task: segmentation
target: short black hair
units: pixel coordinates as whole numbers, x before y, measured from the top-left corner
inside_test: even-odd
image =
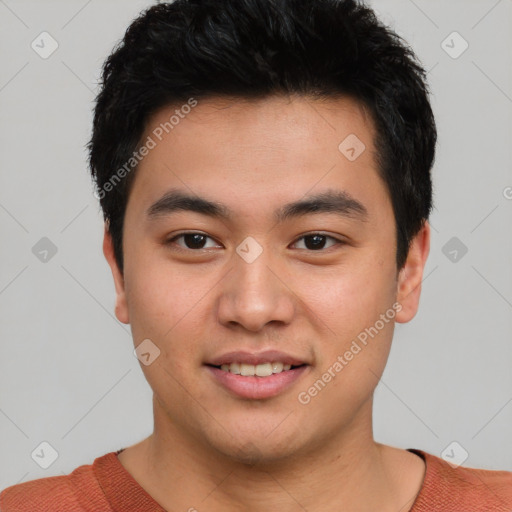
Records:
[[[375,142],[378,171],[389,191],[396,223],[396,262],[399,270],[405,262],[411,242],[429,216],[432,206],[432,185],[430,173],[434,161],[437,132],[430,103],[425,71],[412,50],[402,38],[379,21],[371,8],[355,0],[176,0],[149,7],[134,20],[103,65],[99,95],[95,103],[92,137],[88,144],[90,169],[105,220],[112,238],[116,261],[123,273],[122,241],[125,211],[136,168],[133,158],[150,117],[162,107],[206,98],[229,97],[244,99],[258,99],[280,94],[296,94],[318,98],[351,97],[369,109],[377,132]],[[126,164],[131,158],[133,171],[128,173]],[[124,166],[125,172],[114,176]]]

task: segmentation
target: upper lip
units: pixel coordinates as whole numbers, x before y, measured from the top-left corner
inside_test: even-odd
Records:
[[[220,366],[224,364],[229,364],[233,363],[257,365],[269,362],[280,362],[284,364],[289,364],[293,366],[298,366],[309,363],[289,354],[275,350],[268,350],[261,352],[255,353],[239,350],[241,351],[234,351],[223,354],[217,357],[213,358],[206,362],[207,365]]]

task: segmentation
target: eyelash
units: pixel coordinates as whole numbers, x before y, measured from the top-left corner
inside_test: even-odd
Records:
[[[324,234],[320,232],[313,232],[301,236],[293,243],[296,244],[300,240],[310,237],[319,236],[332,240],[336,242],[333,246],[326,248],[328,249],[322,248],[317,250],[305,249],[300,249],[313,253],[320,252],[318,253],[324,252],[336,245],[344,245],[345,242],[332,236]],[[174,236],[166,241],[164,245],[169,245],[173,244],[176,240],[184,236],[189,235],[201,235],[212,240],[215,240],[204,233],[198,232],[183,232]],[[210,249],[208,248],[192,249],[184,247],[178,245],[178,250],[189,252],[189,251],[196,252],[204,251]]]

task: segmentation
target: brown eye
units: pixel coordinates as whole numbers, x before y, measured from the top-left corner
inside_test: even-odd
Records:
[[[208,236],[202,233],[187,232],[175,236],[167,241],[166,244],[176,243],[180,248],[192,250],[198,250],[205,249],[213,247],[217,247],[217,245],[207,247],[205,244],[208,239],[213,240]],[[175,242],[180,239],[184,240],[182,244]]]
[[[315,233],[311,234],[305,235],[297,240],[304,240],[304,247],[299,247],[300,249],[304,248],[311,251],[317,251],[325,249],[327,241],[328,240],[335,242],[326,248],[328,248],[334,245],[339,244],[343,244],[342,241],[330,236],[319,233]]]

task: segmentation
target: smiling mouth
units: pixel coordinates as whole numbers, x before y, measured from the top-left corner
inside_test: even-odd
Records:
[[[212,365],[207,365],[221,370],[227,373],[243,376],[252,377],[268,377],[274,374],[278,374],[308,365],[305,364],[297,365],[284,364],[280,362],[267,362],[255,365],[250,364],[240,363],[223,364],[218,366]]]

